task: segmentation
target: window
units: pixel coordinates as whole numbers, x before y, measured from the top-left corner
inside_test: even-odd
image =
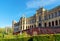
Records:
[[[52,12],[52,18],[54,18],[54,14]]]
[[[33,20],[30,20],[30,23],[35,23],[35,19],[31,19]]]
[[[22,25],[21,28],[22,30]]]
[[[45,25],[44,23],[45,27],[47,26],[46,22]]]
[[[57,12],[55,12],[55,17],[57,17]]]
[[[49,22],[49,28],[51,26],[51,22]]]
[[[35,19],[33,19],[33,23],[35,23]]]
[[[27,27],[26,25],[26,29],[29,29]]]
[[[50,14],[50,18],[52,18],[52,14]]]
[[[25,23],[28,24],[28,22]]]
[[[42,14],[42,12],[39,12],[39,14]]]
[[[41,21],[41,17],[39,15],[39,21]]]
[[[31,29],[31,26],[30,27]]]
[[[60,19],[59,21],[59,26],[60,24]]]
[[[49,14],[49,18],[50,20],[50,16]]]
[[[30,23],[32,23],[32,20],[30,20]]]
[[[18,28],[14,28],[15,32],[16,31],[20,30]]]
[[[49,16],[47,16],[47,19],[49,19]]]
[[[45,16],[44,19],[47,20],[47,16]]]
[[[58,21],[56,19],[55,24],[58,25]]]
[[[23,29],[24,31],[24,27],[23,25]]]
[[[32,27],[33,29],[33,24]]]
[[[60,16],[60,11],[58,11],[58,15]]]
[[[41,23],[39,23],[39,27],[41,27]]]
[[[54,26],[54,21],[52,21],[52,26]]]

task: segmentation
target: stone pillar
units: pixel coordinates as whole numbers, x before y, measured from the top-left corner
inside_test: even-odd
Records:
[[[59,19],[58,21],[58,27],[59,25]]]
[[[49,27],[48,21],[47,23],[47,27]]]
[[[55,24],[55,20],[54,22],[54,26],[57,26]]]
[[[51,22],[51,28],[52,26],[52,20]]]
[[[38,27],[38,23],[36,23],[36,27]]]
[[[42,20],[42,27],[44,27],[44,22]]]
[[[44,19],[45,9],[42,8],[42,12],[41,16],[42,20],[42,27],[44,27]]]
[[[26,17],[24,20],[25,23],[24,24],[24,30],[26,30]]]
[[[21,29],[23,30],[23,24]]]
[[[60,18],[59,20],[59,27],[60,25]]]
[[[38,21],[39,21],[38,17],[39,17],[36,11],[36,18],[35,16],[36,20],[36,27],[38,27]]]

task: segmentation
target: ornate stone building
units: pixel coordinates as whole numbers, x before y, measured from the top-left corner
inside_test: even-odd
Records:
[[[38,9],[36,12],[37,13],[32,16],[28,18],[27,18],[24,16],[20,18],[19,22],[13,21],[12,23],[13,31],[16,32],[23,30],[24,30],[37,27],[56,27],[60,26],[60,6],[58,6],[50,10],[47,10],[43,8]]]

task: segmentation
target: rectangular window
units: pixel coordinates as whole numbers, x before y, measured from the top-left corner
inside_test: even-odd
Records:
[[[52,12],[52,18],[54,18],[54,14]]]
[[[39,21],[41,21],[41,17],[39,15]]]
[[[51,18],[51,13],[50,15],[50,20]]]
[[[46,16],[43,18],[46,20],[49,18]]]
[[[50,20],[50,16],[49,14],[49,18]]]
[[[49,15],[48,14],[47,19],[49,19]]]
[[[58,11],[58,15],[60,16],[60,11]]]
[[[23,29],[24,31],[24,27],[23,25]]]
[[[59,21],[59,26],[60,24],[60,19]]]
[[[55,17],[57,17],[57,12],[55,12]]]
[[[45,21],[46,20],[46,16],[44,16]]]

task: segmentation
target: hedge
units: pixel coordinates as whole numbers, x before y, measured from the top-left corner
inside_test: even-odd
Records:
[[[7,39],[0,39],[0,41],[60,41],[60,35],[54,35],[44,36],[38,35],[40,36],[35,36],[29,37],[19,38]]]

